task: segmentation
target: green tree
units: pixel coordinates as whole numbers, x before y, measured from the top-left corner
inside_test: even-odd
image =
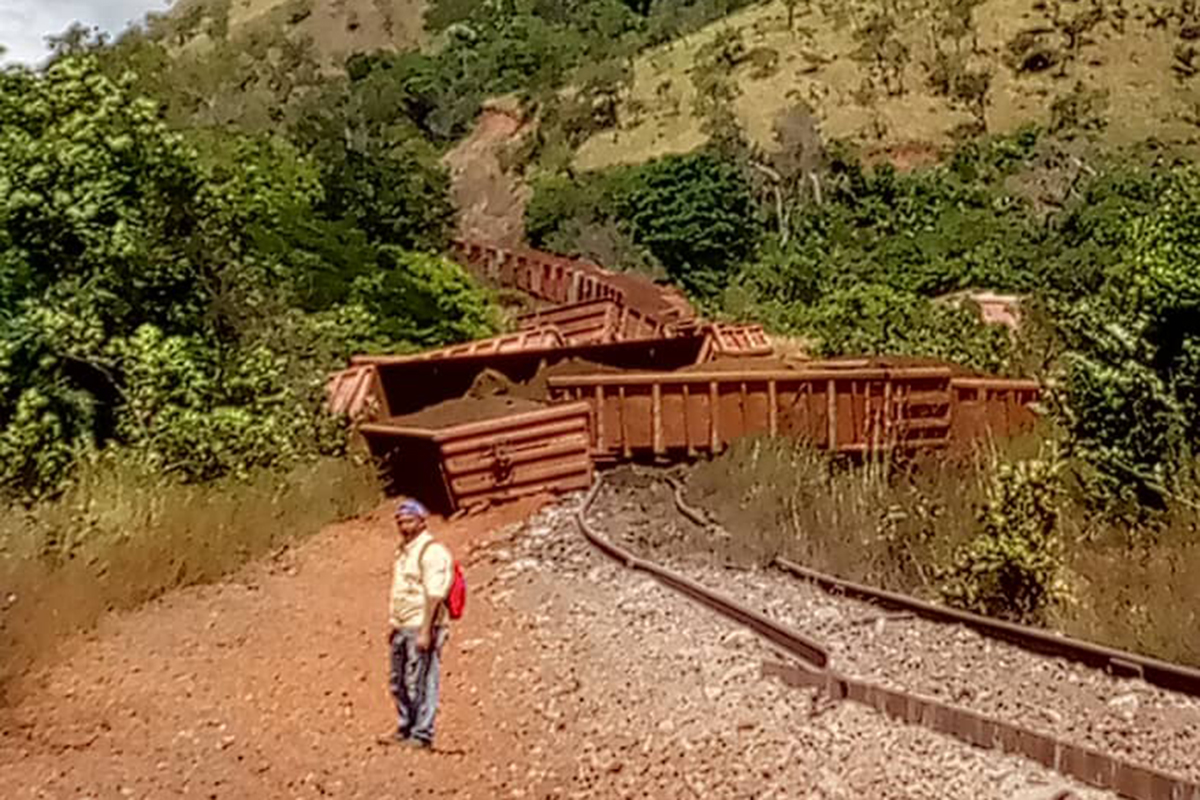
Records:
[[[437,256],[409,252],[393,247],[382,247],[375,270],[363,275],[355,282],[354,293],[357,302],[373,314],[376,329],[389,340],[413,342],[423,346],[435,346],[487,336],[494,332],[496,323],[487,295],[478,288],[458,264]]]
[[[374,242],[392,240],[411,245],[442,227],[423,222],[440,199],[422,170],[404,159],[387,163],[408,168],[392,183],[383,180],[359,206],[331,207],[321,162],[282,139],[213,129],[175,134],[161,121],[158,106],[133,92],[137,77],[115,81],[91,54],[58,57],[44,73],[0,70],[0,417],[0,494],[35,499],[61,487],[79,455],[109,445],[135,448],[145,462],[194,481],[273,466],[344,447],[344,438],[321,410],[323,376],[354,348],[438,344],[492,332],[489,298],[455,265]]]
[[[1173,467],[1189,456],[1200,433],[1200,269],[1200,178],[1194,166],[1175,171],[1156,207],[1144,217],[1132,219],[1120,262],[1109,269],[1104,286],[1096,295],[1079,299],[1061,319],[1070,347],[1066,358],[1068,423],[1078,449],[1115,475],[1138,478],[1171,487]]]
[[[749,253],[759,232],[750,190],[744,175],[737,167],[707,152],[683,156],[671,156],[651,162],[629,173],[616,195],[616,214],[638,243],[646,247],[663,265],[672,278],[687,289],[702,296],[713,296],[722,289],[727,278]]]

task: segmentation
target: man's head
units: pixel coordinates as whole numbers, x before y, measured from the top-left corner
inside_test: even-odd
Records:
[[[404,539],[408,540],[417,536],[425,530],[428,511],[418,500],[408,499],[399,503],[394,512],[394,518],[399,532]]]

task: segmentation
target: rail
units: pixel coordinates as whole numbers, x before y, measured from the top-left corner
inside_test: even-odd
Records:
[[[602,478],[597,476],[594,484],[576,513],[576,522],[582,534],[593,546],[628,569],[646,573],[664,585],[747,627],[785,651],[818,668],[825,668],[829,661],[828,651],[822,646],[804,635],[791,629],[736,601],[650,561],[640,558],[597,533],[586,520],[586,514],[604,484]]]
[[[733,600],[635,554],[598,534],[585,519],[603,484],[598,478],[574,516],[582,536],[593,546],[628,569],[643,572],[702,605],[745,626],[800,659],[801,663],[763,662],[761,677],[777,679],[791,686],[812,688],[835,700],[849,700],[871,708],[891,718],[948,735],[974,746],[1027,758],[1054,771],[1098,788],[1113,791],[1132,800],[1200,800],[1200,784],[1160,771],[1142,767],[1106,753],[1064,741],[1048,735],[914,693],[897,690],[842,675],[829,668],[829,649],[803,634],[783,626]]]
[[[1121,677],[1136,677],[1161,688],[1200,698],[1200,670],[1072,638],[1042,629],[1000,620],[924,601],[910,596],[857,583],[809,568],[791,560],[776,556],[771,563],[782,571],[815,584],[829,593],[843,595],[906,611],[937,622],[963,625],[991,638],[1006,641],[1027,650],[1057,657],[1099,668]],[[690,505],[685,498],[685,486],[679,479],[667,476],[666,481],[672,488],[676,507],[684,517],[705,529],[718,529],[719,525],[705,512]]]
[[[923,601],[913,597],[856,583],[814,570],[784,558],[776,557],[773,564],[787,573],[816,584],[828,592],[841,594],[908,611],[925,618],[944,623],[961,624],[989,637],[1009,642],[1028,650],[1062,658],[1106,670],[1115,675],[1126,677],[1135,677],[1162,688],[1200,698],[1200,670],[1194,669],[1064,636],[1041,629],[999,620]]]

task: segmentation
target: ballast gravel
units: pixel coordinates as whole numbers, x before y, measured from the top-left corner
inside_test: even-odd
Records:
[[[490,601],[528,619],[528,646],[536,653],[540,668],[498,678],[535,683],[537,719],[525,724],[541,726],[541,747],[574,750],[574,773],[554,776],[564,797],[795,798],[1022,798],[1028,800],[1075,797],[1089,800],[1116,796],[1077,784],[1026,760],[978,749],[919,727],[899,724],[854,703],[830,703],[811,691],[794,689],[759,676],[762,662],[778,658],[748,632],[642,576],[629,572],[594,551],[579,535],[572,520],[579,496],[537,514],[517,535],[487,556],[502,566],[487,591]],[[730,572],[723,587],[733,593],[748,575]]]
[[[1141,680],[1122,678],[1060,658],[1046,657],[982,635],[966,627],[935,622],[822,591],[811,584],[774,569],[731,570],[709,557],[663,555],[679,551],[678,542],[708,534],[674,511],[672,491],[664,485],[640,486],[603,489],[591,514],[598,528],[624,545],[714,589],[725,592],[778,621],[814,637],[830,650],[832,668],[843,674],[941,700],[1194,781],[1200,781],[1200,699],[1160,689]],[[646,525],[647,510],[652,509],[653,524]]]

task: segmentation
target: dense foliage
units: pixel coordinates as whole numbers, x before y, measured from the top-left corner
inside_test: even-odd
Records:
[[[1110,265],[1098,292],[1080,297],[1064,320],[1071,346],[1067,358],[1069,423],[1078,449],[1126,480],[1140,476],[1169,487],[1174,481],[1169,469],[1191,459],[1200,430],[1200,174],[1191,166],[1171,171],[1161,196],[1149,212],[1132,220],[1120,250],[1122,259]]]
[[[1064,597],[1063,560],[1059,518],[1061,503],[1061,462],[1052,454],[1047,457],[997,465],[989,476],[986,500],[979,511],[979,534],[962,548],[954,564],[945,571],[941,591],[944,598],[955,605],[993,616],[1008,617],[1020,622],[1044,622],[1046,613],[1052,604]]]
[[[749,254],[760,231],[749,183],[739,169],[711,152],[704,151],[694,154],[661,158],[643,165],[575,179],[551,176],[539,184],[526,213],[527,234],[536,245],[576,250],[584,233],[608,228],[644,253],[645,260],[664,266],[667,276],[702,299],[716,295],[739,263]]]
[[[213,131],[177,134],[158,119],[156,103],[131,93],[129,81],[114,81],[87,55],[59,58],[43,74],[14,69],[0,72],[0,492],[34,498],[61,486],[76,458],[109,444],[127,444],[160,469],[196,479],[291,463],[302,456],[341,447],[342,438],[319,410],[324,374],[352,349],[374,346],[430,345],[486,334],[492,325],[488,302],[457,267],[438,257],[403,250],[444,237],[445,212],[408,213],[437,206],[436,181],[414,164],[378,197],[362,199],[377,187],[355,190],[353,170],[324,171],[287,141]],[[391,216],[364,211],[373,201],[377,208],[398,208]]]

